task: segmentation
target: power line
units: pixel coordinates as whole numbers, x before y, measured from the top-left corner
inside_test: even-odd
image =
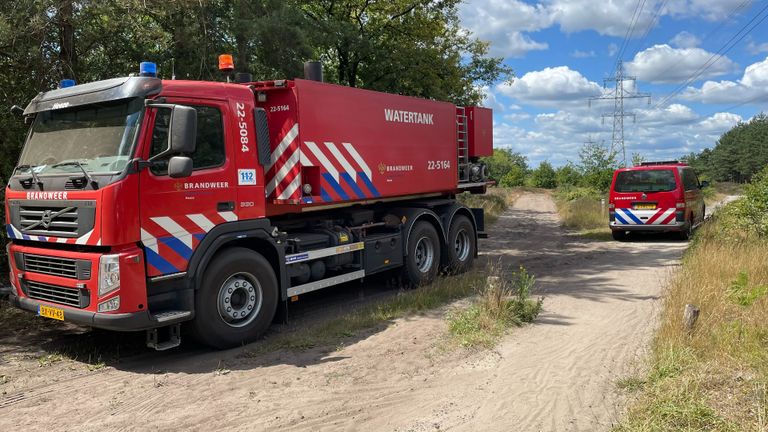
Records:
[[[691,83],[697,79],[708,69],[718,61],[768,17],[768,13],[758,20],[751,28],[747,29],[759,16],[768,9],[767,3],[753,18],[738,31],[716,52],[712,54],[708,60],[693,73],[683,82],[679,85],[668,95],[653,107],[659,108],[685,89]],[[739,39],[733,40],[738,37]]]
[[[731,19],[734,16],[747,6],[751,4],[752,0],[744,0],[743,2],[733,7],[723,21],[714,29],[709,32],[702,38],[702,42],[706,41],[721,30]],[[688,51],[668,67],[658,74],[659,76],[663,76],[668,72],[678,66],[678,64],[691,55],[693,51]],[[652,28],[651,24],[647,29],[643,37],[643,41],[646,39]],[[657,11],[657,18],[668,1],[669,0],[665,0],[661,7]],[[635,56],[644,45],[641,43],[637,51],[635,51]]]
[[[638,0],[638,2],[633,13],[633,15],[621,46],[617,54],[615,63],[617,70],[619,63],[623,60],[623,56],[627,46],[630,38],[634,31],[635,27],[644,7],[646,0]]]

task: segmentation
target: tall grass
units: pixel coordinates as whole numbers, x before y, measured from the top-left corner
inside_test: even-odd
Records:
[[[515,201],[524,191],[520,188],[507,188],[495,187],[490,189],[484,194],[471,194],[467,192],[457,195],[457,200],[463,204],[471,208],[482,208],[484,211],[485,219],[488,224],[494,223],[509,206],[513,205]]]
[[[555,194],[555,198],[562,225],[566,228],[578,231],[580,235],[601,239],[610,239],[610,232],[608,225],[608,219],[607,202],[605,207],[600,201],[606,197],[598,191],[587,188],[577,188],[571,187],[558,190]]]
[[[767,429],[766,386],[768,379],[768,242],[753,235],[727,236],[723,234],[732,222],[727,211],[707,223],[696,233],[692,247],[684,256],[682,268],[672,280],[666,292],[660,327],[654,341],[649,373],[644,379],[639,399],[623,424],[615,429],[620,431],[737,430],[763,431]],[[701,311],[695,327],[690,333],[682,324],[683,308],[690,303],[698,306]]]
[[[543,298],[531,299],[530,295],[535,283],[535,278],[522,267],[510,277],[504,273],[500,265],[489,268],[488,274],[495,275],[487,279],[485,283],[481,285],[477,298],[469,307],[453,311],[448,317],[449,329],[455,341],[460,345],[466,347],[492,347],[509,328],[532,322],[538,315],[542,306]]]

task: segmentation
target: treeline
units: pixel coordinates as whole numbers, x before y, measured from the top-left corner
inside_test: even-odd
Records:
[[[448,101],[463,105],[480,103],[483,96],[481,87],[511,76],[512,70],[502,64],[502,59],[488,56],[488,45],[474,38],[460,27],[457,10],[460,0],[423,1],[403,0],[382,1],[356,0],[168,0],[161,2],[137,0],[69,1],[65,0],[15,0],[0,3],[0,171],[5,178],[17,159],[26,128],[19,118],[11,116],[8,109],[11,105],[23,106],[38,92],[55,88],[60,79],[71,78],[80,83],[136,73],[140,61],[154,61],[162,78],[221,80],[216,57],[222,53],[234,54],[237,71],[253,73],[255,79],[282,79],[302,76],[304,60],[322,60],[327,81],[351,86]]]
[[[569,162],[561,167],[555,168],[547,161],[543,161],[535,168],[529,168],[527,157],[507,149],[495,149],[493,155],[483,159],[489,168],[491,178],[495,180],[499,186],[508,187],[525,186],[552,189],[578,187],[597,192],[607,191],[612,180],[613,173],[617,165],[615,157],[606,146],[596,143],[587,143],[580,149],[578,163]]]
[[[742,183],[751,181],[752,177],[768,165],[768,117],[763,112],[746,122],[741,122],[725,133],[720,138],[712,149],[708,148],[699,153],[692,153],[683,158],[699,172],[702,177],[717,181],[726,181]]]

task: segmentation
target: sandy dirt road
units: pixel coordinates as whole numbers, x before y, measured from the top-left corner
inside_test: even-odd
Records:
[[[492,227],[490,239],[481,242],[485,260],[499,260],[513,269],[522,264],[538,279],[537,295],[545,295],[544,311],[535,324],[513,331],[492,351],[445,350],[445,308],[426,315],[398,319],[346,341],[344,346],[318,348],[300,352],[279,352],[244,358],[242,348],[218,353],[195,348],[163,353],[149,352],[94,370],[75,360],[46,361],[47,349],[20,345],[8,338],[0,340],[0,430],[162,430],[417,431],[535,431],[606,430],[621,417],[623,402],[614,383],[638,368],[651,336],[663,284],[687,244],[665,238],[650,238],[640,242],[621,243],[588,241],[560,230],[553,202],[546,194],[526,194]],[[80,344],[85,335],[74,333],[65,339]]]

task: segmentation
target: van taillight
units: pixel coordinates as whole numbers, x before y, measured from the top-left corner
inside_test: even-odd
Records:
[[[680,202],[676,203],[676,208],[679,209],[685,209],[686,207],[686,206],[685,202]]]

